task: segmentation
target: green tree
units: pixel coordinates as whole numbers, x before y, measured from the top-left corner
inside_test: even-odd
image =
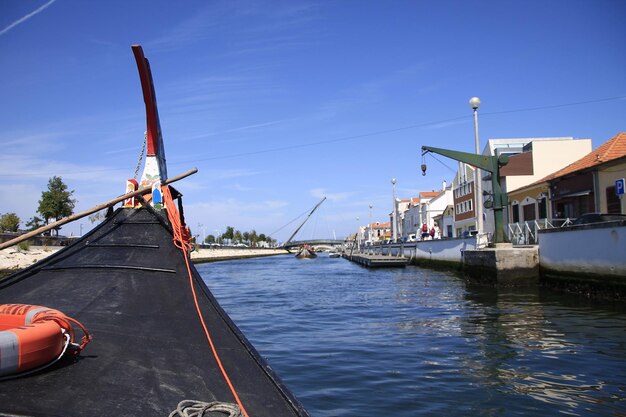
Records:
[[[25,226],[29,232],[39,228],[43,226],[43,221],[40,217],[36,216],[33,216],[29,221],[25,223]]]
[[[215,243],[216,239],[214,235],[210,234],[205,238],[205,243]]]
[[[244,242],[249,243],[250,241],[250,232],[246,232],[248,231],[244,232],[243,231],[242,238]]]
[[[15,213],[11,212],[12,213],[7,213],[0,216],[0,231],[5,232],[17,232],[19,228],[20,219]]]
[[[253,229],[253,230],[249,232],[249,239],[251,243],[252,246],[256,246],[256,244],[258,241],[259,240],[258,237],[256,230]]]
[[[61,177],[53,176],[48,183],[48,191],[44,191],[39,202],[39,206],[37,212],[41,214],[47,225],[52,220],[56,221],[73,214],[73,210],[75,206],[76,200],[72,198],[74,191],[75,190],[69,191],[67,185],[63,182]],[[58,228],[56,228],[56,232],[58,236]]]
[[[233,239],[235,240],[233,241],[241,242],[243,238],[242,239],[242,234],[239,230],[235,230]]]
[[[226,229],[226,233],[225,231],[222,235],[222,239],[226,239],[230,241],[232,241],[234,237],[234,227],[230,226],[227,226]]]

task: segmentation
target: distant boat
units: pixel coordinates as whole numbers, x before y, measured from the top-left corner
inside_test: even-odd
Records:
[[[312,249],[312,248],[307,245],[305,245],[299,250],[295,256],[296,256],[296,258],[304,259],[309,258],[316,258],[317,256],[313,250]]]
[[[341,255],[337,252],[330,252],[329,255],[330,258],[339,258]]]

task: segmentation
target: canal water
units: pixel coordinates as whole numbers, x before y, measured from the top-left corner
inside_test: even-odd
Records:
[[[329,258],[324,254],[314,260],[300,260],[290,255],[203,264],[196,267],[222,306],[313,417],[362,416],[519,416],[542,415],[587,416],[626,416],[626,309],[623,305],[592,301],[545,290],[517,291],[469,286],[454,274],[412,267],[401,269],[367,269],[340,258]]]

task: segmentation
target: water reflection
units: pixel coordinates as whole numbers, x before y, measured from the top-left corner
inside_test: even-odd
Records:
[[[311,413],[317,417],[392,415],[396,417],[433,416],[514,416],[563,414],[585,416],[618,415],[626,406],[626,311],[620,306],[603,304],[544,291],[499,291],[483,287],[467,287],[464,281],[451,274],[414,268],[373,271],[344,261],[319,258],[310,262],[299,262],[291,257],[200,265],[199,270],[225,309]]]
[[[585,320],[584,309],[568,310],[565,315],[562,307],[554,304],[542,290],[530,291],[501,291],[483,288],[469,288],[465,296],[472,308],[462,321],[461,328],[468,342],[476,345],[475,358],[468,357],[463,360],[467,375],[483,386],[490,386],[500,391],[507,391],[542,402],[559,406],[560,412],[571,415],[588,415],[589,409],[585,405],[618,401],[623,403],[623,392],[619,382],[609,388],[601,375],[586,355],[590,344],[604,344],[593,329],[594,339],[585,339],[586,328],[580,326]],[[610,329],[618,330],[623,338],[624,328],[611,323]],[[607,341],[615,340],[608,335]],[[593,355],[604,354],[596,351]]]

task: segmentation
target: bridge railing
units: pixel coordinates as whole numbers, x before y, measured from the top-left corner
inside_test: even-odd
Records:
[[[314,246],[319,246],[323,245],[328,246],[338,246],[343,245],[344,241],[343,240],[327,239],[318,239],[314,240],[292,241],[287,245],[282,246],[288,248],[296,247],[305,245]]]

